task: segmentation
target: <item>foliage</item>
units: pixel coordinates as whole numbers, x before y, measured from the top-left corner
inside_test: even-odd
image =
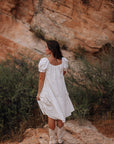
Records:
[[[89,0],[81,0],[83,4],[89,4]]]
[[[33,111],[38,108],[36,100],[37,89],[38,85],[38,74],[37,65],[38,61],[35,61],[30,58],[28,58],[20,56],[20,58],[12,57],[8,58],[6,61],[2,61],[0,64],[0,135],[1,137],[0,138],[4,138],[2,136],[7,134],[11,135],[9,134],[13,131],[14,133],[18,131],[20,131],[19,130],[21,126],[25,121],[29,121],[33,116],[34,115]],[[42,115],[39,111],[36,116],[39,121],[43,120],[42,119]],[[28,124],[30,127],[29,123]]]
[[[30,31],[34,33],[36,37],[38,37],[40,39],[45,40],[45,34],[42,30],[35,27],[36,28],[32,28],[31,26]]]
[[[86,53],[85,49],[83,48],[85,47],[81,47],[79,44],[77,49],[75,48],[73,52],[74,52],[74,58],[77,59],[83,59],[83,58]]]
[[[39,0],[38,7],[38,13],[44,12],[43,11],[43,6],[42,8],[43,0]]]
[[[61,49],[66,50],[69,48],[66,46],[66,42],[61,40],[58,40],[59,44],[61,48]]]
[[[60,0],[51,0],[54,2],[60,2]]]
[[[75,70],[74,72],[72,69],[73,73],[72,75],[70,70],[69,73],[69,74],[66,79],[67,85],[70,93],[70,97],[71,97],[75,107],[74,117],[83,118],[87,116],[92,117],[90,116],[97,115],[101,115],[101,118],[104,114],[105,116],[107,112],[110,112],[111,117],[113,116],[114,108],[114,49],[110,44],[106,44],[103,48],[107,46],[108,51],[104,51],[98,56],[97,57],[99,58],[99,62],[96,62],[96,64],[93,64],[89,61],[83,56],[82,58],[82,54],[77,58],[81,60],[81,63],[82,61],[80,69],[79,74],[75,74]]]

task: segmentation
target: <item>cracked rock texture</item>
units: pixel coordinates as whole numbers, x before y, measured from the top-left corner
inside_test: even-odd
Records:
[[[56,39],[62,43],[63,43],[69,48],[67,49],[72,49],[77,48],[80,44],[82,48],[85,47],[86,51],[93,53],[98,52],[101,47],[106,43],[110,43],[114,45],[113,41],[114,39],[113,34],[114,30],[114,26],[113,7],[114,9],[113,1],[109,0],[92,0],[88,3],[84,4],[82,0],[0,0],[0,37],[6,40],[7,38],[7,43],[11,42],[11,41],[17,44],[19,48],[25,47],[39,53],[40,54],[44,53],[44,46],[41,40],[36,37],[33,31],[31,31],[31,27],[35,31],[42,30],[46,38],[51,39]],[[4,54],[1,54],[0,57],[3,57]],[[1,49],[5,49],[2,46]]]

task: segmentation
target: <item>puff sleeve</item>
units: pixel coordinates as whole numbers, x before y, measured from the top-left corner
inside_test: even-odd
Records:
[[[67,71],[68,67],[68,60],[65,58],[63,58],[63,70],[66,71]]]
[[[41,58],[40,63],[39,61],[38,68],[39,72],[46,72],[47,67],[48,63],[48,59],[46,58]]]

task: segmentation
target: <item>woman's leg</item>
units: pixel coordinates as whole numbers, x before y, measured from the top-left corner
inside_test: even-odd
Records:
[[[57,126],[60,128],[64,126],[64,124],[61,120],[57,120]]]
[[[55,129],[55,120],[49,117],[48,118],[48,127],[53,130]]]
[[[55,120],[49,117],[48,116],[48,120],[49,134],[49,144],[56,144],[57,142],[57,138],[55,128]]]

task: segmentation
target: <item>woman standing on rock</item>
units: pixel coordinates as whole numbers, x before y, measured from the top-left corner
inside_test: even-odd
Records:
[[[62,54],[60,50],[60,47],[57,41],[51,40],[47,40],[46,43],[45,47],[45,51],[46,55],[49,55],[48,59],[47,57],[41,58],[41,59],[38,66],[40,74],[39,79],[39,85],[37,97],[36,97],[41,110],[43,114],[48,116],[49,135],[50,137],[49,144],[56,144],[57,142],[60,144],[64,143],[63,142],[63,138],[62,140],[63,134],[63,130],[64,122],[66,121],[66,117],[70,116],[72,114],[70,113],[74,111],[74,108],[68,94],[65,83],[64,76],[66,73],[68,66],[68,61],[64,56],[63,58]],[[57,136],[56,134],[55,125],[55,121],[57,121]]]

